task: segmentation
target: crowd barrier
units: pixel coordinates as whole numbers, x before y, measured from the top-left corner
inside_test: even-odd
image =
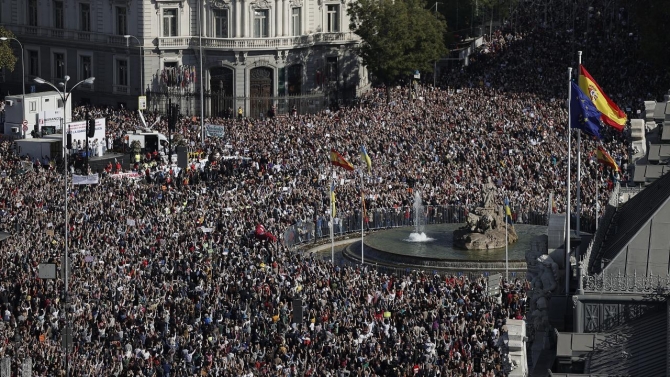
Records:
[[[318,242],[318,240],[330,237],[330,218],[321,214],[313,221],[300,221],[290,226],[285,230],[282,241],[286,247],[295,248],[300,246]],[[367,210],[367,221],[362,222],[365,230],[377,230],[393,228],[414,226],[415,216],[413,207],[377,209]],[[469,209],[464,206],[426,206],[425,215],[420,221],[425,224],[465,223]],[[334,218],[334,237],[340,237],[354,233],[360,234],[362,221],[360,211],[356,211]],[[513,222],[517,224],[540,225],[548,226],[548,217],[546,212],[528,211],[519,209],[512,212]],[[595,229],[595,220],[588,216],[581,216],[581,231],[592,233]],[[571,223],[571,228],[575,227],[574,213]]]

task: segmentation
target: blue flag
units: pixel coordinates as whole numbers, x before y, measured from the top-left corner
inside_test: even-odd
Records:
[[[571,128],[576,128],[582,130],[585,134],[590,135],[600,140],[600,133],[599,135],[601,113],[597,109],[589,97],[585,95],[576,83],[571,82],[570,125],[571,123]]]

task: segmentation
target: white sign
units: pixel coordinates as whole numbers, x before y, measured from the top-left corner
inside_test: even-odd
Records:
[[[86,136],[86,121],[76,121],[68,124],[68,131],[72,136],[72,140],[85,140]],[[101,142],[105,137],[105,129],[106,123],[105,118],[95,119],[95,135],[90,139],[97,139]]]
[[[207,124],[205,124],[205,126],[206,136],[211,137],[224,137],[225,135],[225,127],[221,125]]]
[[[138,99],[138,109],[141,110],[146,110],[147,106],[147,103],[146,96],[139,96]]]
[[[72,184],[75,185],[99,184],[99,177],[97,174],[85,175],[76,175],[76,174],[72,176]]]
[[[58,110],[45,111],[37,113],[37,120],[40,131],[44,127],[55,127],[56,132],[57,131],[61,130],[61,121],[64,116],[64,113],[62,109],[56,109]]]

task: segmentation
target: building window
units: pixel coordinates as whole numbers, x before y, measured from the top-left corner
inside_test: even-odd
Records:
[[[330,4],[332,5],[327,5],[327,32],[340,32],[339,23],[339,5],[335,4]]]
[[[84,55],[80,56],[80,69],[79,80],[84,80],[90,77],[92,77],[92,63],[91,65],[92,60],[91,56],[82,56]]]
[[[32,112],[36,112],[37,110],[37,101],[29,101],[29,111]]]
[[[301,8],[292,8],[292,34],[293,36],[297,36],[301,35]]]
[[[214,33],[215,37],[220,38],[228,38],[228,14],[227,10],[214,10],[214,25],[215,29]]]
[[[65,74],[65,57],[64,53],[54,53],[53,55],[54,71],[54,79],[60,79],[64,78]]]
[[[61,29],[63,29],[64,21],[64,15],[63,2],[61,1],[54,1],[54,28]]]
[[[37,4],[37,0],[28,0],[28,16],[27,14],[28,21],[28,25],[31,26],[37,26],[38,11]]]
[[[28,50],[28,75],[33,76],[39,76],[39,55],[38,51],[32,50]]]
[[[254,13],[254,37],[259,38],[263,38],[268,37],[268,28],[269,30],[268,23],[269,23],[268,14],[269,13],[267,9],[263,10],[256,10]]]
[[[82,31],[89,32],[91,31],[90,16],[90,4],[85,3],[81,3],[79,8],[80,12],[80,30]]]
[[[119,35],[127,35],[127,11],[126,7],[116,7],[116,34]]]
[[[163,9],[163,37],[172,37],[177,36],[177,9],[173,8],[168,9]]]
[[[123,86],[128,86],[128,64],[127,60],[123,59],[116,59],[116,85]]]

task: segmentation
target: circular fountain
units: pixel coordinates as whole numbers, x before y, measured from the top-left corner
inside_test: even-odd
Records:
[[[470,250],[454,247],[454,231],[462,227],[462,223],[434,224],[426,225],[424,211],[420,195],[416,192],[414,198],[414,229],[408,234],[408,227],[395,228],[373,232],[366,236],[364,242],[364,262],[388,267],[448,271],[505,271],[505,248]],[[525,253],[531,249],[533,241],[538,237],[546,234],[547,226],[516,224],[514,226],[519,241],[507,246],[510,271],[526,271]],[[361,257],[361,242],[354,242],[343,251],[343,257],[360,263]]]

